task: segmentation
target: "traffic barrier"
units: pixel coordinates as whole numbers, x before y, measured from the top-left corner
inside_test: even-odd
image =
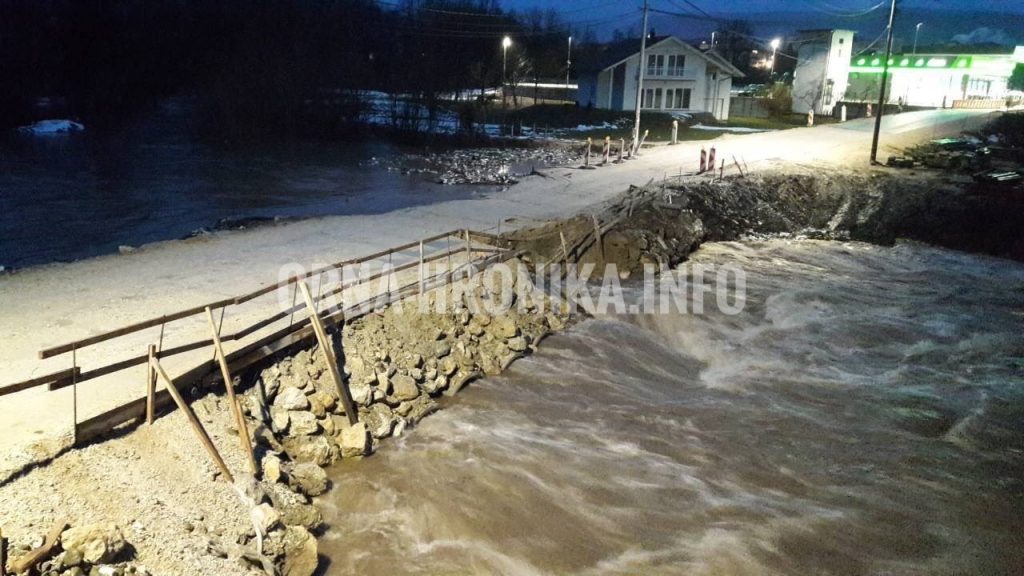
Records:
[[[807,119],[807,126],[809,127],[813,127],[814,125],[814,112],[815,111],[811,110],[808,112]]]
[[[715,166],[716,156],[716,150],[713,145],[710,149],[708,156],[708,165],[709,169],[713,171]]]
[[[673,120],[672,124],[671,141],[671,145],[675,145],[678,144],[678,120]]]
[[[698,174],[704,173],[707,169],[707,153],[706,149],[702,146],[700,154],[700,164]]]
[[[602,161],[602,165],[607,165],[610,160],[610,154],[611,146],[610,137],[606,136],[604,143],[602,155],[603,157]]]

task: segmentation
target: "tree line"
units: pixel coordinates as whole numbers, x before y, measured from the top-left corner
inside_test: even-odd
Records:
[[[565,77],[568,35],[575,34],[575,51],[586,51],[594,41],[593,33],[576,31],[553,10],[508,11],[496,0],[217,0],[0,0],[0,109],[0,127],[8,128],[60,113],[93,125],[114,124],[166,97],[183,95],[194,99],[198,125],[208,133],[233,137],[343,131],[364,104],[347,96],[354,89],[407,94],[431,107],[442,95],[477,90],[500,83],[504,62],[501,41],[507,34],[514,42],[508,53],[508,73],[521,80],[527,77],[554,78]]]

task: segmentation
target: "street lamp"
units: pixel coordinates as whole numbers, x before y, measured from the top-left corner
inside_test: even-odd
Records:
[[[512,41],[509,36],[505,36],[502,41],[503,55],[503,66],[502,83],[503,105],[507,105],[506,91],[507,77],[507,54],[508,48],[512,45]]]
[[[776,57],[777,50],[781,44],[781,40],[778,38],[774,38],[770,43],[772,50],[772,55],[770,67],[770,78],[773,78],[774,74],[774,69]]]
[[[913,54],[917,54],[916,53],[918,42],[918,37],[920,29],[924,22],[921,22],[915,25],[915,32],[913,48]]]

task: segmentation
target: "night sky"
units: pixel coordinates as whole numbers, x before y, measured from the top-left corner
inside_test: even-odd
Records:
[[[748,20],[758,34],[770,37],[805,28],[843,28],[856,30],[860,39],[871,39],[883,32],[888,14],[889,1],[882,0],[690,0],[691,6],[684,0],[651,0],[651,9],[690,15],[684,18],[656,13],[652,14],[652,26],[660,33],[672,33],[688,39],[702,39],[717,27],[715,22],[704,17],[693,5],[715,18]],[[1024,44],[1024,0],[899,0],[896,27],[897,43],[912,36],[915,24],[923,22],[919,37],[922,43],[959,41],[963,43],[990,41],[1007,45]],[[553,7],[577,26],[591,28],[604,38],[615,29],[639,31],[642,0],[501,0],[504,7],[520,10],[536,7],[544,9]]]

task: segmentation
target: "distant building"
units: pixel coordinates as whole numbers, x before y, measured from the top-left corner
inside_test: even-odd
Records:
[[[673,36],[649,37],[644,68],[644,91],[641,102],[641,109],[654,111],[709,112],[721,121],[729,118],[730,91],[733,78],[743,78],[743,74],[713,50],[703,52]],[[577,103],[581,106],[627,111],[635,111],[638,73],[640,61],[640,38],[605,45],[598,61],[582,66],[578,84]]]
[[[843,96],[847,89],[851,61],[854,32],[847,30],[802,30],[793,41],[797,49],[797,62],[793,77],[792,98],[792,111],[804,114],[812,110],[817,114],[831,115],[835,105]]]
[[[1014,50],[1008,49],[998,54],[973,54],[965,52],[896,54],[889,59],[889,76],[888,103],[925,107],[980,107],[1000,107],[1009,94],[1008,82],[1016,65],[1024,61],[1024,46],[1019,46]],[[883,61],[881,55],[855,57],[851,66],[846,99],[859,102],[877,101]]]

